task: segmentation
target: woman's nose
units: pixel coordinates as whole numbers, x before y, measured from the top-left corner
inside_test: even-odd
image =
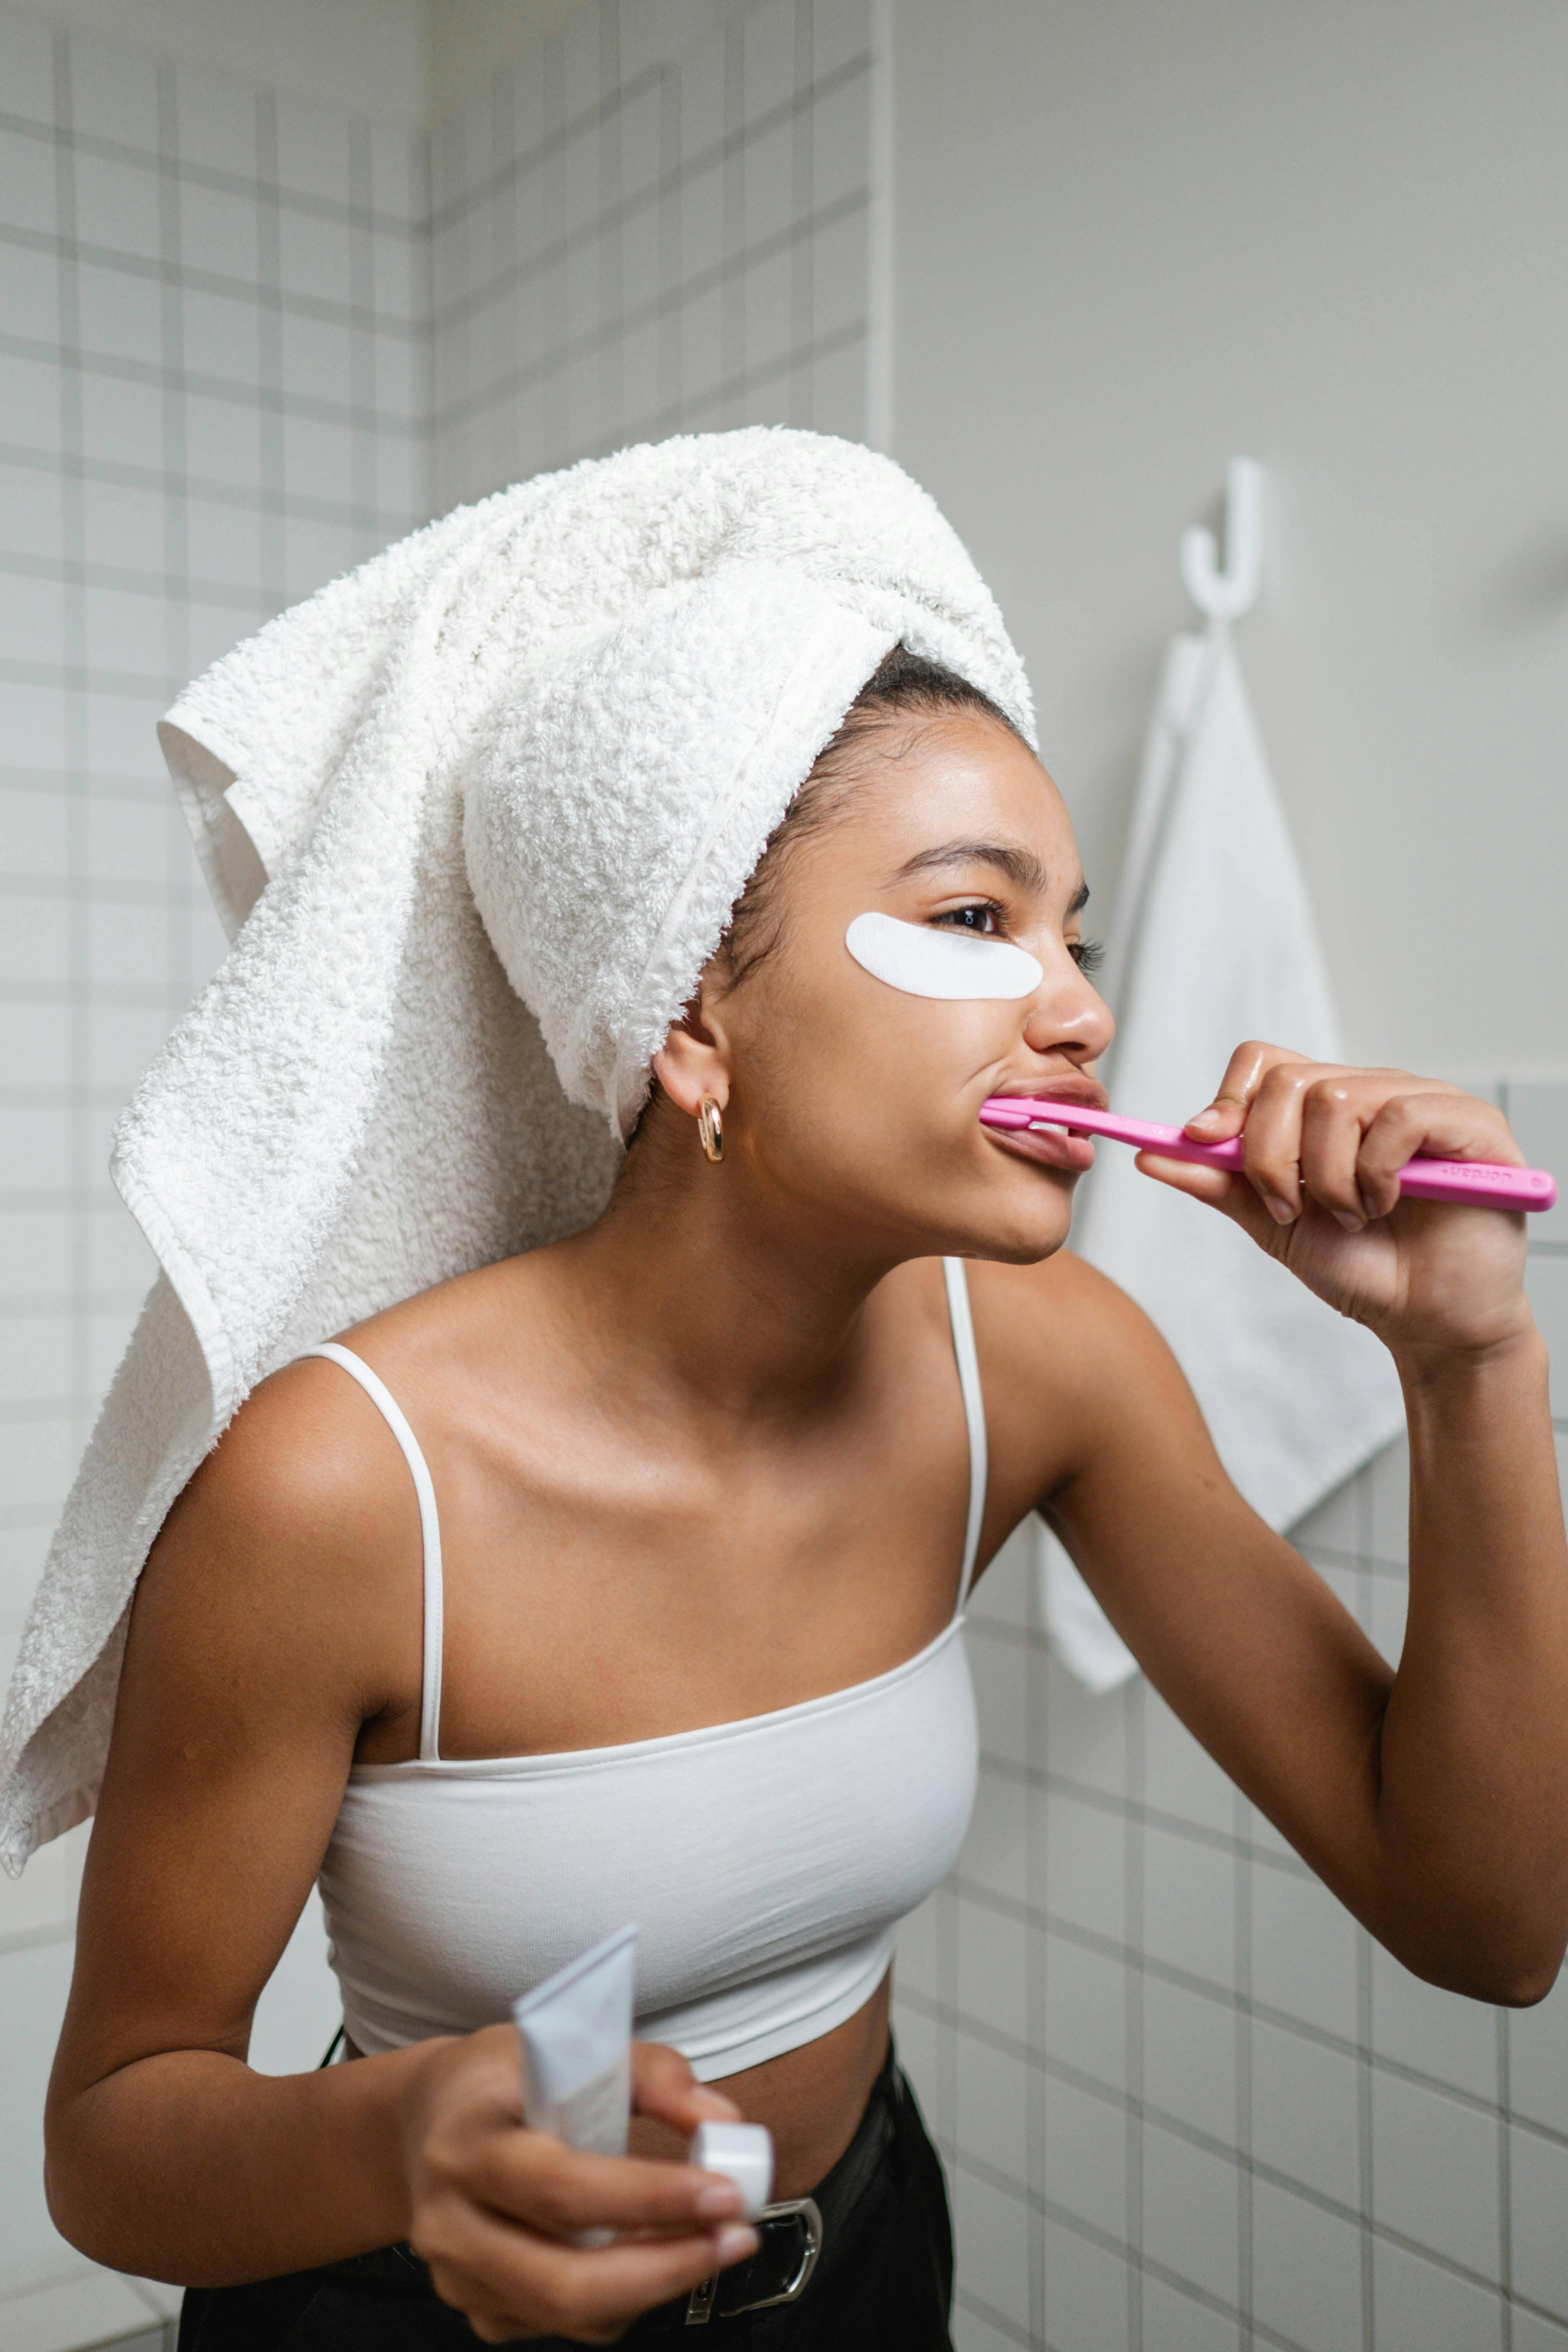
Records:
[[[1085,1059],[1096,1059],[1109,1048],[1116,1026],[1110,1008],[1087,980],[1075,972],[1072,988],[1042,992],[1030,1009],[1025,1023],[1024,1038],[1030,1050],[1043,1054],[1068,1049]]]

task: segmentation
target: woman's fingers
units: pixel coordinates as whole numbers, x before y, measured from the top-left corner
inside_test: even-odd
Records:
[[[1416,1154],[1522,1162],[1502,1113],[1442,1081],[1415,1080],[1404,1071],[1317,1065],[1286,1050],[1251,1040],[1233,1054],[1215,1102],[1185,1124],[1194,1139],[1217,1141],[1242,1135],[1245,1177],[1271,1220],[1281,1226],[1294,1223],[1311,1200],[1351,1232],[1389,1213],[1400,1197],[1399,1171]],[[1161,1180],[1254,1223],[1237,1196],[1216,1185],[1176,1175],[1174,1164],[1144,1154],[1139,1161]]]
[[[1243,1135],[1247,1178],[1275,1223],[1289,1224],[1300,1213],[1302,1203],[1300,1160],[1300,1108],[1303,1093],[1321,1068],[1292,1051],[1251,1039],[1235,1049],[1212,1104],[1185,1122],[1186,1131],[1200,1142],[1221,1142]]]
[[[1347,1231],[1358,1231],[1372,1214],[1384,1213],[1383,1207],[1373,1209],[1359,1181],[1365,1118],[1373,1111],[1373,1093],[1363,1081],[1337,1074],[1307,1087],[1301,1098],[1299,1144],[1302,1182],[1308,1193],[1326,1208]],[[1399,1192],[1395,1177],[1389,1206]]]
[[[1303,1208],[1302,1129],[1305,1103],[1321,1066],[1300,1060],[1276,1063],[1262,1074],[1247,1115],[1243,1138],[1244,1171],[1276,1223],[1293,1223]]]
[[[486,2341],[501,2341],[520,2334],[557,2335],[586,2342],[611,2342],[636,2318],[756,2250],[755,2232],[737,2223],[698,2235],[580,2250],[514,2227],[471,2208],[450,2218],[442,2247],[423,2252],[438,2294],[469,2316]]]
[[[1289,1050],[1251,1039],[1232,1054],[1214,1103],[1185,1124],[1197,1140],[1217,1141],[1242,1135],[1245,1175],[1272,1220],[1282,1226],[1296,1222],[1310,1197],[1329,1211],[1346,1229],[1358,1230],[1372,1211],[1360,1188],[1358,1165],[1364,1129],[1403,1072],[1363,1071],[1316,1063]],[[1380,1202],[1388,1187],[1375,1187]]]
[[[1268,1072],[1276,1066],[1300,1064],[1304,1058],[1289,1050],[1252,1039],[1237,1046],[1231,1055],[1220,1085],[1211,1104],[1184,1124],[1197,1140],[1211,1142],[1227,1140],[1241,1131]]]
[[[1386,1215],[1399,1196],[1398,1172],[1418,1152],[1429,1157],[1476,1160],[1522,1167],[1524,1158],[1500,1110],[1458,1089],[1423,1081],[1382,1101],[1368,1120],[1361,1140],[1358,1160],[1358,1187],[1371,1215]]]
[[[595,2227],[670,2232],[695,2230],[741,2213],[744,2200],[733,2184],[691,2167],[657,2160],[596,2156],[573,2150],[542,2133],[521,2130],[496,2136],[474,2152],[462,2187],[480,2204],[563,2239]]]
[[[486,2030],[433,2057],[410,2118],[411,2242],[428,2265],[438,2294],[469,2318],[481,2340],[501,2342],[521,2336],[563,2336],[584,2342],[612,2342],[635,2317],[754,2251],[757,2235],[743,2221],[743,2197],[733,2182],[678,2161],[586,2154],[522,2125],[516,2036],[500,2027]],[[735,2117],[733,2102],[697,2084],[679,2053],[657,2045],[633,2044],[632,2074],[637,2108],[689,2135],[704,2117]]]

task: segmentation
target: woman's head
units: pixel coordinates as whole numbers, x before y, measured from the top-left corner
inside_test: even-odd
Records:
[[[911,1256],[942,1250],[1029,1260],[1059,1246],[1068,1227],[1072,1176],[978,1126],[979,1104],[995,1091],[1047,1093],[1091,1075],[1112,1034],[1110,1014],[1089,983],[1079,918],[1085,895],[1066,807],[1035,755],[999,708],[968,680],[896,646],[868,680],[768,844],[693,1001],[655,1059],[656,1091],[638,1129],[630,1174],[678,1162],[700,1172],[690,1117],[706,1093],[723,1109],[727,1159],[716,1180],[745,1188],[774,1220],[823,1220],[849,1250]],[[850,923],[871,913],[920,931],[1005,939],[1035,958],[1041,976],[1027,994],[953,999],[909,992],[868,971],[845,942]]]

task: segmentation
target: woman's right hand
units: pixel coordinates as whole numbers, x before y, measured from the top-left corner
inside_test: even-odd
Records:
[[[404,2107],[404,2153],[409,2210],[408,2241],[426,2263],[438,2294],[463,2314],[486,2343],[551,2335],[589,2343],[612,2343],[636,2317],[755,2251],[756,2233],[743,2222],[742,2193],[722,2178],[674,2162],[584,2155],[522,2124],[521,2055],[513,2028],[499,2025],[435,2045],[409,2085]],[[686,2061],[668,2046],[632,2044],[633,2112],[657,2118],[688,2136],[706,2118],[735,2119],[739,2112],[729,2100],[696,2082]],[[571,2242],[578,2231],[615,2229],[617,2242],[590,2249]]]

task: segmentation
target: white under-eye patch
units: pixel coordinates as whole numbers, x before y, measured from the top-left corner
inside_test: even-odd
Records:
[[[951,1000],[1016,1000],[1032,993],[1043,982],[1043,968],[1032,955],[1012,944],[990,937],[908,923],[878,911],[857,916],[848,926],[845,942],[852,957],[876,978],[902,992],[925,998]]]

